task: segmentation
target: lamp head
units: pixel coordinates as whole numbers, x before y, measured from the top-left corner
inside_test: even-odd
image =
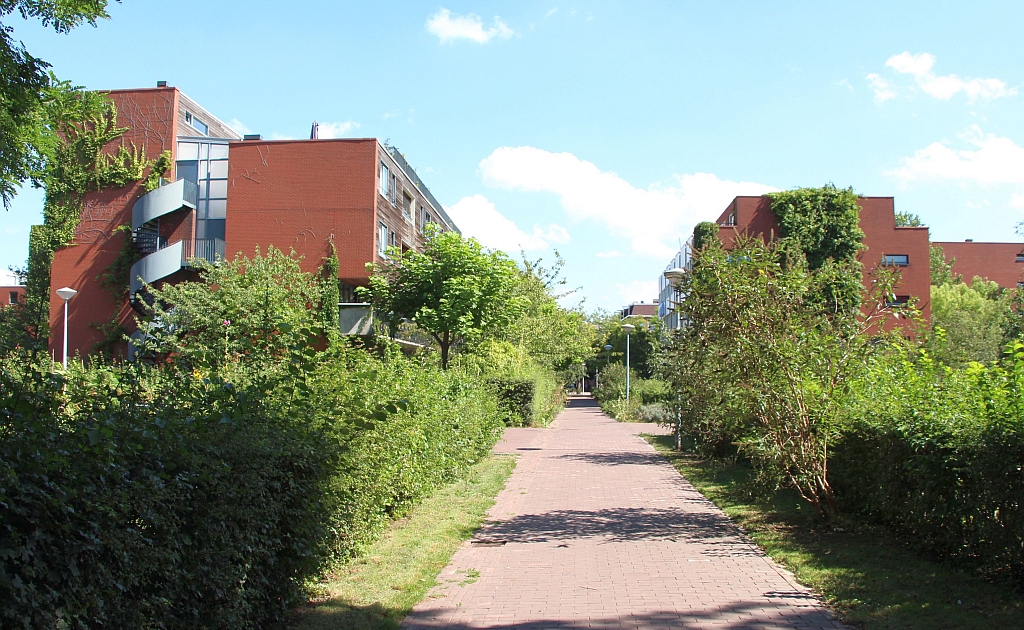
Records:
[[[621,328],[627,335],[631,333],[635,328],[635,326],[630,324],[623,324]]]
[[[612,345],[611,344],[607,344],[603,347],[605,351],[609,351],[612,349]]]
[[[666,279],[673,287],[677,286],[684,277],[686,273],[684,269],[677,267],[665,271],[663,275]]]
[[[77,294],[77,291],[69,287],[64,287],[56,290],[56,294],[60,297],[65,301],[69,300]]]

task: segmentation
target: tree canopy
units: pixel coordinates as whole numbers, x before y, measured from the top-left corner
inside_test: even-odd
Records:
[[[3,21],[15,12],[25,19],[38,19],[45,27],[52,28],[59,33],[65,33],[84,23],[95,25],[98,19],[109,17],[106,12],[107,0],[0,0],[0,197],[7,208],[18,186],[30,178],[34,178],[44,160],[45,138],[51,132],[45,106],[54,96],[58,83],[48,71],[50,64],[33,56],[12,37],[13,28]]]
[[[389,250],[387,262],[373,264],[368,287],[359,291],[370,300],[376,312],[393,326],[406,318],[431,335],[440,347],[442,367],[447,367],[453,345],[475,342],[487,333],[507,328],[524,310],[528,301],[517,293],[519,274],[516,264],[502,252],[486,250],[474,239],[466,239],[456,232],[440,232],[435,230],[428,232],[424,252]]]

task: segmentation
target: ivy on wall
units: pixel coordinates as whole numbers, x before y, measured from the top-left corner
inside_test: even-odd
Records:
[[[852,188],[840,189],[831,184],[818,188],[802,188],[769,194],[771,201],[771,210],[776,217],[780,226],[783,248],[806,259],[807,267],[825,280],[815,296],[810,296],[811,302],[817,302],[820,309],[837,314],[850,314],[859,306],[863,287],[861,281],[862,267],[855,257],[863,248],[864,233],[859,226],[859,212],[858,197]]]
[[[717,236],[719,231],[719,227],[715,222],[704,221],[699,223],[694,227],[693,238],[693,250],[700,251],[708,244],[716,242]]]
[[[147,170],[157,166],[158,160],[145,160],[145,147],[139,148],[122,144],[112,153],[104,152],[105,147],[119,139],[128,128],[117,126],[117,109],[113,102],[103,94],[75,89],[65,82],[57,84],[51,91],[46,104],[46,116],[51,122],[52,134],[41,146],[46,161],[34,178],[36,184],[45,189],[44,224],[31,227],[26,295],[29,324],[28,336],[42,346],[49,337],[50,271],[55,250],[71,243],[80,221],[85,193],[106,189],[122,188],[143,178]]]

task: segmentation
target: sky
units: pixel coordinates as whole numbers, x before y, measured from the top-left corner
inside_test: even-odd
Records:
[[[320,137],[377,137],[398,147],[465,234],[519,258],[552,260],[556,250],[565,258],[564,274],[584,310],[611,309],[657,297],[657,278],[698,221],[716,219],[734,196],[830,183],[870,196],[894,196],[897,210],[919,214],[936,240],[1014,241],[1024,209],[1024,2],[852,2],[772,1],[493,2],[473,1],[363,3],[293,0],[289,3],[179,0],[171,5],[135,0],[110,5],[111,19],[61,35],[13,17],[6,20],[31,54],[50,62],[56,75],[90,89],[146,87],[165,79],[242,133],[261,133],[266,138],[308,137],[311,122],[319,121]],[[29,225],[41,222],[41,193],[27,188],[0,218],[0,268],[25,264]]]

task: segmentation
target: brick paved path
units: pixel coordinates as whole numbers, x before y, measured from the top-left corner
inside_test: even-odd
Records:
[[[620,424],[606,417],[588,400],[577,398],[549,429],[510,429],[495,451],[520,454],[518,465],[488,516],[493,521],[458,551],[439,577],[439,583],[402,623],[404,630],[492,628],[554,629],[587,628],[842,628],[805,588],[740,534],[723,513],[701,495],[636,433],[656,431],[653,425]]]

